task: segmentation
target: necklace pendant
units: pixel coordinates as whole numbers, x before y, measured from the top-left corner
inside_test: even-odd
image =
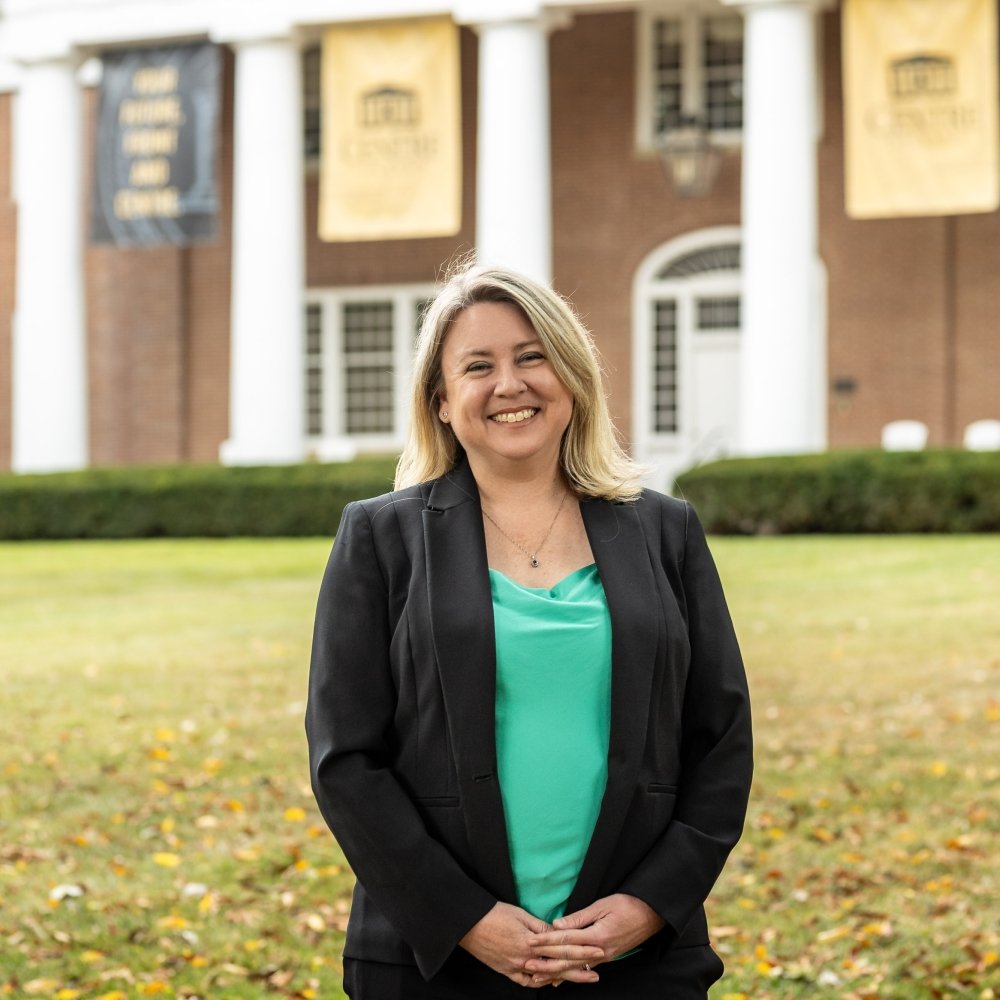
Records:
[[[532,567],[533,568],[537,568],[539,564],[537,558],[533,557],[531,557],[530,563]]]

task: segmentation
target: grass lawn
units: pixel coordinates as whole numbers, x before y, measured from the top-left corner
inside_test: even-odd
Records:
[[[339,997],[340,955],[352,876],[315,810],[308,784],[302,719],[312,607],[329,544],[325,540],[229,541],[0,544],[0,995],[117,1000],[142,996],[202,998]],[[875,538],[716,539],[714,543],[747,659],[755,702],[758,768],[747,832],[712,899],[710,918],[729,971],[712,998],[993,998],[1000,990],[1000,537]]]

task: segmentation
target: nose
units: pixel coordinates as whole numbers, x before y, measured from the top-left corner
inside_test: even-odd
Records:
[[[494,386],[494,395],[504,397],[514,396],[525,390],[526,385],[516,367],[512,364],[500,364],[496,370],[496,382]]]

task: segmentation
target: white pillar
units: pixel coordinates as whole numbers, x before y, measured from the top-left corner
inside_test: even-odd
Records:
[[[17,206],[17,263],[13,345],[12,468],[19,472],[48,472],[86,467],[88,460],[88,406],[82,227],[82,104],[72,59],[55,59],[24,66],[14,108],[14,193]]]
[[[304,230],[300,53],[289,38],[236,42],[235,109],[230,390],[230,436],[220,450],[225,464],[283,464],[304,458],[304,362],[303,339]]]
[[[476,21],[479,43],[476,239],[479,260],[508,266],[546,283],[552,277],[552,227],[548,42],[549,24],[540,16],[522,19]]]
[[[740,425],[740,449],[745,455],[788,454],[824,449],[826,404],[824,325],[817,305],[818,285],[817,220],[817,126],[815,4],[806,0],[726,0],[745,9],[743,164],[742,168],[743,298]]]

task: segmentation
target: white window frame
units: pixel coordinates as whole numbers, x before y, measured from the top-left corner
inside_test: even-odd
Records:
[[[681,24],[682,48],[681,109],[683,114],[701,118],[704,112],[703,99],[704,65],[701,57],[704,21],[712,19],[742,17],[737,9],[706,0],[656,0],[642,8],[638,16],[636,71],[636,148],[643,153],[656,153],[659,139],[654,132],[654,79],[653,50],[655,22],[665,18],[679,20]],[[742,129],[712,129],[711,133],[714,143],[726,147],[738,147],[742,142]]]
[[[431,283],[386,286],[376,285],[307,290],[304,297],[302,364],[307,365],[305,337],[306,311],[309,305],[319,305],[321,310],[321,353],[322,433],[306,437],[308,452],[320,458],[347,458],[362,452],[386,452],[399,450],[403,445],[408,417],[409,387],[420,303],[434,296],[435,286]],[[344,332],[341,318],[343,307],[349,304],[371,304],[391,302],[393,311],[393,426],[391,431],[382,433],[349,433],[346,429],[345,402],[346,398]]]

